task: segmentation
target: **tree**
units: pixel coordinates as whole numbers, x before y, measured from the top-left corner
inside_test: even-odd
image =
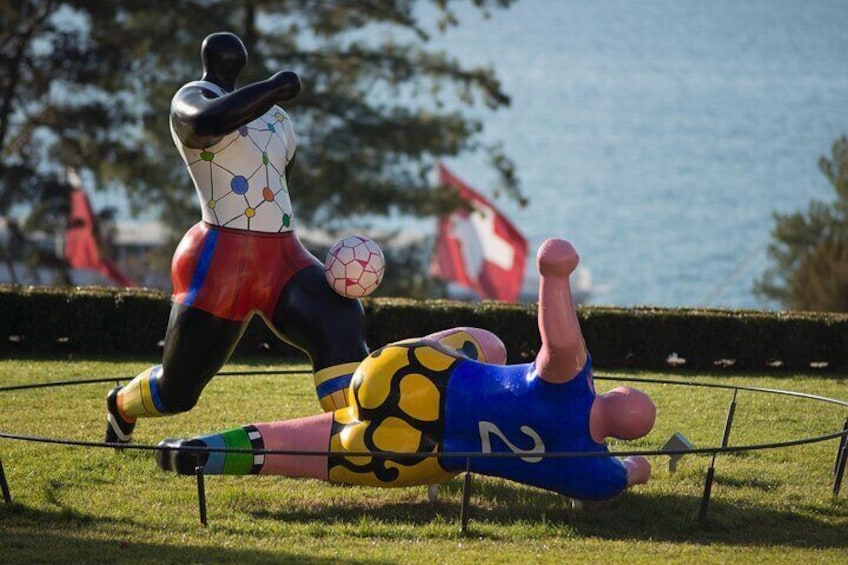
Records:
[[[837,194],[833,204],[812,200],[806,213],[775,214],[775,227],[772,233],[773,241],[767,249],[773,264],[756,284],[755,291],[763,297],[776,300],[789,309],[848,312],[848,140],[844,135],[833,143],[830,158],[822,156],[819,161],[819,167]]]
[[[9,241],[26,242],[33,231],[44,231],[48,237],[63,230],[70,188],[65,178],[65,168],[74,167],[92,172],[96,178],[108,180],[111,163],[129,160],[133,155],[134,130],[138,130],[138,119],[127,92],[126,63],[129,46],[113,25],[120,11],[115,4],[93,0],[5,0],[0,3],[0,216],[8,216],[12,210],[24,215],[21,237]],[[54,254],[42,253],[33,260],[37,263],[51,263],[61,278],[68,280],[65,262]],[[7,257],[21,251],[9,249],[3,253]]]
[[[393,214],[427,217],[458,204],[448,191],[433,191],[427,175],[435,160],[469,151],[487,151],[502,180],[497,190],[521,200],[513,164],[497,145],[480,143],[481,122],[467,118],[460,108],[482,104],[494,110],[510,102],[491,69],[466,68],[459,62],[426,48],[430,33],[458,24],[454,0],[388,0],[361,2],[329,2],[325,0],[175,0],[167,3],[87,0],[0,0],[0,62],[3,68],[0,91],[0,191],[0,215],[5,215],[14,204],[33,201],[70,165],[90,174],[100,186],[115,185],[128,192],[135,210],[159,207],[165,220],[179,233],[197,218],[195,198],[183,166],[170,140],[167,115],[171,96],[182,83],[200,76],[199,45],[206,33],[232,29],[243,38],[251,55],[243,82],[263,78],[285,67],[300,73],[305,89],[289,107],[301,142],[293,179],[294,204],[300,223],[330,229],[365,224],[369,217]],[[482,10],[508,7],[514,0],[468,0]],[[426,12],[431,21],[419,21]]]

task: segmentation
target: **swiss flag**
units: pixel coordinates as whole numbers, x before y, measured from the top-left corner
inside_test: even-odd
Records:
[[[440,183],[456,189],[467,206],[440,218],[435,255],[430,270],[433,277],[456,282],[475,291],[483,299],[492,299],[506,301],[517,301],[522,286],[528,246],[524,237],[489,201],[444,167],[439,165]]]
[[[92,269],[100,272],[107,276],[119,286],[129,287],[136,286],[134,282],[125,276],[114,263],[102,257],[96,235],[96,222],[89,201],[85,192],[80,186],[78,176],[74,173],[69,175],[69,179],[72,186],[70,197],[70,210],[65,240],[65,256],[70,267],[76,269]]]

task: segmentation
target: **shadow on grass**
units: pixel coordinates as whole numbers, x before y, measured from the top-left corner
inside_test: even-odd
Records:
[[[476,481],[471,491],[469,531],[475,537],[496,539],[507,538],[512,534],[495,532],[490,526],[527,526],[528,535],[550,536],[558,530],[570,537],[593,537],[614,540],[634,540],[753,546],[785,545],[803,548],[848,548],[848,536],[844,535],[848,514],[843,503],[836,501],[834,508],[806,506],[795,512],[760,506],[733,504],[714,496],[710,503],[707,518],[702,524],[698,520],[701,499],[700,495],[626,493],[613,501],[584,503],[582,509],[573,509],[569,499],[540,490],[514,487],[505,482]],[[255,518],[307,524],[356,525],[365,517],[389,525],[426,525],[435,522],[456,524],[456,532],[460,527],[461,483],[452,481],[441,486],[439,502],[429,503],[423,498],[400,501],[378,501],[364,489],[361,498],[306,506],[298,505],[281,510],[249,512]]]
[[[801,502],[790,511],[746,501],[731,503],[719,496],[712,498],[707,519],[702,525],[697,519],[701,496],[694,494],[628,492],[612,501],[587,503],[579,510],[573,509],[569,499],[543,491],[475,477],[471,495],[469,533],[475,538],[494,540],[555,537],[757,547],[784,546],[803,548],[848,548],[848,537],[844,535],[848,516],[848,504],[843,500],[826,503]],[[0,544],[3,563],[30,562],[34,555],[46,562],[77,562],[150,561],[155,557],[156,563],[183,562],[218,562],[251,563],[275,561],[319,563],[321,559],[297,553],[297,547],[285,547],[280,551],[194,547],[183,547],[177,540],[180,532],[174,532],[174,544],[134,541],[147,539],[146,531],[160,535],[159,525],[124,519],[105,518],[70,509],[42,510],[16,504],[10,507],[0,505]],[[374,494],[377,489],[354,488],[316,500],[305,498],[281,503],[254,496],[235,502],[243,495],[237,492],[229,502],[212,487],[208,493],[210,531],[226,532],[225,515],[238,512],[259,521],[271,520],[315,530],[319,534],[333,535],[334,528],[340,527],[346,535],[392,539],[428,537],[444,538],[459,535],[462,482],[455,480],[442,485],[438,502],[427,503],[424,487],[401,499]],[[204,531],[196,521],[180,527]]]
[[[129,521],[100,518],[70,510],[46,511],[15,505],[11,507],[0,506],[0,552],[4,565],[20,563],[155,563],[159,565],[173,563],[236,563],[241,564],[266,563],[338,563],[338,559],[310,556],[291,548],[278,549],[272,552],[253,549],[238,549],[223,547],[211,540],[209,548],[180,544],[180,532],[173,532],[174,544],[131,541],[142,539],[144,526]],[[362,561],[346,559],[348,563],[391,563],[370,558]],[[90,539],[98,534],[109,539]]]

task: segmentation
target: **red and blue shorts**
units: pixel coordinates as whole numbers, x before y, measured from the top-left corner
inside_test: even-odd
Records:
[[[173,299],[177,303],[199,309],[228,320],[245,321],[256,311],[271,319],[276,305],[285,286],[296,273],[308,266],[320,263],[302,245],[293,232],[269,233],[231,229],[200,222],[191,228],[182,239],[172,260]]]

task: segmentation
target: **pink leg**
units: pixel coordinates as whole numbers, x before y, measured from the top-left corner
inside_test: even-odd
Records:
[[[490,364],[504,365],[506,361],[506,349],[502,341],[492,332],[480,328],[466,327],[457,327],[430,334],[425,337],[453,349],[458,349],[463,341],[471,339],[481,355],[479,361]]]
[[[160,449],[156,453],[156,461],[161,469],[182,474],[193,474],[196,464],[202,464],[206,474],[219,474],[242,475],[259,473],[328,480],[328,460],[326,455],[288,454],[270,454],[260,455],[242,452],[241,450],[261,448],[274,451],[315,452],[324,453],[328,450],[334,413],[324,413],[319,415],[288,420],[248,425],[189,439],[169,438],[159,443]],[[188,448],[194,449],[207,446],[216,450],[201,454]],[[241,451],[216,451],[227,447],[239,447]]]
[[[328,450],[333,416],[332,413],[324,413],[316,416],[266,423],[254,424],[262,435],[265,449],[285,451],[317,451],[324,452]],[[328,480],[328,468],[327,455],[267,455],[260,473],[295,477],[312,478]]]
[[[548,239],[541,245],[537,254],[537,265],[540,276],[538,321],[542,344],[536,359],[537,372],[542,379],[554,383],[565,383],[576,377],[585,365],[587,354],[583,338],[572,299],[569,282],[569,276],[575,269],[579,261],[578,254],[570,243],[561,239]]]

